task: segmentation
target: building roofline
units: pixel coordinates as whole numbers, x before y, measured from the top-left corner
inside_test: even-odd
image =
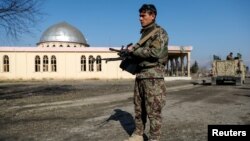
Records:
[[[109,51],[109,47],[75,47],[23,47],[19,46],[11,47],[7,46],[3,46],[1,47],[0,48],[0,52],[7,52],[5,51],[14,52],[76,52],[80,51],[87,52],[92,52]],[[170,51],[178,51],[176,52],[185,51],[190,52],[193,48],[192,46],[169,46],[168,49]],[[111,48],[120,49],[120,47],[119,47],[113,47]]]

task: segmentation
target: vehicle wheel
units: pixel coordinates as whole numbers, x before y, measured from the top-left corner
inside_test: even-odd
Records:
[[[211,82],[211,85],[216,85],[217,84],[216,80],[213,79]]]
[[[236,79],[235,84],[237,86],[241,86],[243,84],[243,80],[241,78],[237,78],[239,79]]]
[[[223,80],[218,80],[217,79],[216,84],[219,85],[223,84]]]

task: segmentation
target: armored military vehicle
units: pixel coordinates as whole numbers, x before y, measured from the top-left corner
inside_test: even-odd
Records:
[[[244,84],[245,80],[246,70],[245,64],[244,66],[243,61],[241,58],[241,55],[240,57],[236,57],[232,60],[222,60],[219,58],[215,56],[212,64],[212,75],[211,82],[212,80],[212,85],[221,84],[225,82],[232,82],[236,84],[234,85],[240,85]]]

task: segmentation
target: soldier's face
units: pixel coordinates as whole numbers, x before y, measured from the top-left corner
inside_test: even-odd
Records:
[[[140,22],[142,27],[144,27],[150,24],[154,21],[155,17],[155,15],[154,14],[150,14],[147,12],[141,12],[139,16],[140,16]]]

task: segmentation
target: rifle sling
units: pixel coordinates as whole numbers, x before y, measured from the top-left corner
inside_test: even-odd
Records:
[[[156,28],[147,35],[138,41],[137,44],[138,45],[140,46],[144,43],[157,32],[161,29],[160,28]]]

